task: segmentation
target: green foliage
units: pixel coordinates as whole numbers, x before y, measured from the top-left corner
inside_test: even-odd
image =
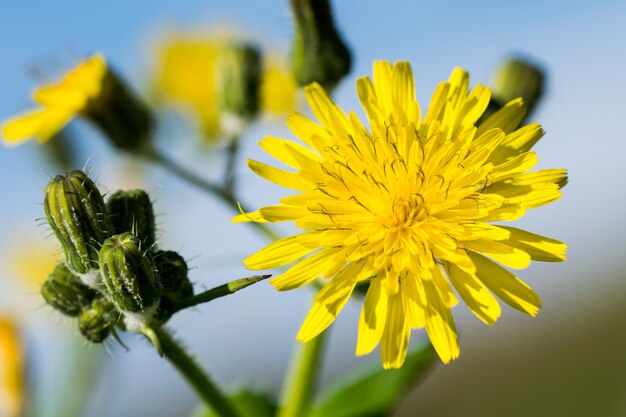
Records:
[[[266,394],[251,391],[247,389],[242,389],[236,393],[229,396],[229,399],[241,417],[273,417],[276,412],[276,405],[268,395]],[[212,410],[208,410],[204,407],[193,414],[193,417],[219,417],[221,416]]]
[[[351,375],[340,381],[325,393],[315,405],[308,417],[383,417],[389,415],[409,389],[414,384],[424,375],[432,361],[437,357],[432,345],[428,344],[409,354],[402,368],[395,370],[385,370],[379,368]]]

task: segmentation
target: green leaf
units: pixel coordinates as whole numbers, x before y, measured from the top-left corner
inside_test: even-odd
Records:
[[[380,367],[352,375],[340,381],[333,387],[323,394],[316,403],[308,417],[382,417],[388,415],[410,388],[425,372],[437,354],[429,343],[408,355],[402,368],[395,370],[384,370]]]
[[[240,417],[273,417],[276,413],[276,405],[272,399],[266,394],[252,391],[248,389],[241,389],[241,390],[228,396],[235,408],[238,412]],[[202,406],[197,411],[193,413],[193,417],[221,417],[212,410],[207,410],[206,406]]]

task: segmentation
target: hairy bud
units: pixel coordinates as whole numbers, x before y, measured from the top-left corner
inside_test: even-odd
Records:
[[[188,267],[184,259],[177,252],[171,251],[157,251],[154,255],[154,260],[157,271],[158,279],[162,286],[162,296],[157,317],[161,322],[167,321],[175,311],[175,304],[179,301],[194,295],[193,286],[188,277]]]
[[[105,239],[111,235],[111,228],[102,196],[95,185],[84,172],[76,170],[64,175],[58,175],[48,183],[45,190],[44,207],[47,220],[53,232],[60,242],[62,246],[68,266],[79,273],[84,274],[91,270],[98,268],[99,249]]]
[[[118,313],[113,304],[103,298],[99,298],[94,300],[89,308],[83,311],[78,318],[78,325],[80,333],[88,340],[93,343],[102,343],[108,336],[111,332],[116,321]]]
[[[112,194],[107,201],[107,209],[114,234],[120,234],[126,232],[131,232],[141,240],[142,249],[146,250],[151,248],[155,242],[155,218],[152,204],[148,194],[139,188],[134,190],[120,190]]]
[[[154,267],[149,256],[141,250],[140,240],[130,232],[126,232],[107,239],[100,250],[100,269],[106,289],[111,299],[121,311],[134,313],[142,312],[158,303],[160,292],[160,286],[155,282]]]
[[[79,315],[82,311],[90,306],[92,300],[96,297],[96,292],[82,283],[80,279],[63,263],[59,263],[52,272],[41,288],[41,293],[47,304],[66,315],[74,317]]]

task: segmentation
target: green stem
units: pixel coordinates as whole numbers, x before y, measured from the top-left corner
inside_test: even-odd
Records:
[[[234,190],[235,176],[236,178],[235,171],[237,158],[239,151],[239,145],[240,141],[238,136],[236,135],[231,138],[227,148],[227,160],[225,168],[224,183],[224,188],[228,190]]]
[[[239,417],[238,413],[233,407],[227,398],[217,387],[196,361],[196,360],[189,355],[186,350],[168,331],[161,327],[155,326],[153,330],[160,343],[163,354],[187,381],[204,401],[216,414],[222,417]]]
[[[264,280],[270,277],[272,275],[257,275],[246,278],[238,279],[193,296],[182,300],[178,302],[174,305],[174,313],[184,309],[208,302],[221,297],[234,293],[260,281]]]
[[[320,360],[322,359],[325,342],[326,332],[322,333],[310,341],[300,346],[296,349],[288,371],[288,377],[284,383],[281,401],[281,405],[277,417],[304,417],[311,407],[313,393],[317,383],[320,369]]]
[[[248,211],[238,200],[229,188],[220,186],[205,179],[192,172],[158,151],[154,149],[152,149],[142,155],[147,159],[156,164],[159,165],[173,174],[193,185],[211,195],[218,197],[224,203],[237,211],[242,210],[246,212]],[[281,237],[263,223],[253,222],[248,222],[248,224],[255,228],[273,242]]]

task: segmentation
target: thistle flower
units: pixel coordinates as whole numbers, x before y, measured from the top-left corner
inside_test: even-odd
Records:
[[[264,150],[296,171],[284,170],[250,159],[248,166],[260,177],[296,192],[281,199],[281,203],[237,216],[234,221],[276,222],[293,220],[302,233],[276,241],[243,261],[249,269],[268,269],[296,263],[270,282],[279,290],[291,290],[323,277],[329,283],[315,296],[315,302],[296,337],[305,343],[329,327],[350,297],[358,282],[370,282],[362,309],[356,355],[368,354],[380,343],[384,368],[400,368],[405,358],[411,330],[424,327],[441,360],[446,363],[460,355],[451,308],[458,302],[453,287],[471,311],[490,326],[500,316],[500,305],[492,293],[511,306],[530,315],[536,315],[542,303],[534,291],[503,266],[515,269],[527,268],[532,260],[549,262],[565,260],[566,247],[563,243],[509,226],[496,225],[491,222],[518,220],[527,210],[558,200],[567,179],[565,169],[551,169],[529,172],[538,160],[531,148],[544,134],[538,123],[517,128],[524,111],[521,99],[513,100],[479,125],[475,125],[490,101],[490,90],[479,84],[469,93],[469,74],[458,67],[437,88],[423,117],[416,98],[411,66],[406,62],[375,62],[373,83],[368,76],[357,79],[357,94],[370,122],[368,130],[353,112],[345,114],[317,83],[307,87],[304,93],[320,125],[299,114],[292,115],[286,123],[303,144],[268,136],[259,143]]]
[[[81,62],[58,82],[45,85],[37,89],[33,95],[33,101],[41,106],[5,122],[2,131],[5,143],[15,145],[34,137],[41,142],[45,142],[60,132],[62,128],[76,116],[82,115],[99,127],[116,146],[127,151],[140,151],[149,145],[150,133],[152,125],[151,115],[141,102],[129,91],[122,81],[107,65],[105,58],[98,53]]]

